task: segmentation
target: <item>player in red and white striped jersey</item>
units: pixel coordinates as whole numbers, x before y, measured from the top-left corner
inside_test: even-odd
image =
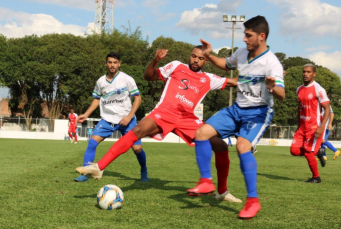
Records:
[[[294,135],[291,147],[291,154],[294,156],[305,156],[308,162],[313,177],[304,182],[313,183],[320,183],[321,181],[315,156],[316,154],[324,167],[325,165],[325,160],[322,153],[318,153],[321,143],[326,124],[330,116],[330,106],[328,97],[325,90],[321,85],[314,81],[316,74],[316,67],[312,64],[306,64],[303,68],[303,84],[297,90],[298,104],[299,102],[298,111],[298,128]],[[322,107],[325,111],[322,116]]]
[[[68,134],[71,140],[71,144],[75,140],[75,144],[77,144],[77,135],[76,131],[77,125],[77,120],[78,116],[75,112],[74,114],[74,109],[71,109],[69,114],[68,117],[69,121],[68,126],[69,126],[68,130]],[[74,140],[73,138],[73,134],[74,136],[75,139]]]

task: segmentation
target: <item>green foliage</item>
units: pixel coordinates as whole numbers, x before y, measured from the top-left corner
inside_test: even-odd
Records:
[[[13,113],[20,112],[26,117],[41,117],[41,108],[40,104],[44,102],[48,108],[51,120],[67,114],[72,106],[78,114],[85,112],[93,99],[92,92],[99,77],[106,74],[105,57],[111,51],[118,52],[121,56],[121,71],[125,72],[134,78],[140,90],[143,100],[137,115],[138,120],[142,119],[146,113],[151,111],[159,100],[165,84],[161,81],[146,82],[143,78],[144,69],[154,56],[157,49],[168,49],[167,55],[156,67],[160,67],[174,60],[187,64],[192,48],[201,43],[197,42],[193,44],[176,41],[172,38],[160,36],[150,44],[142,35],[140,28],[132,29],[129,23],[128,27],[122,27],[122,31],[116,30],[110,34],[103,33],[100,37],[94,34],[83,37],[75,36],[71,34],[50,34],[39,37],[34,35],[22,38],[8,39],[0,34],[0,85],[10,87],[11,97],[10,106]],[[286,70],[287,74],[285,78],[286,98],[283,102],[275,101],[275,114],[273,122],[279,125],[295,125],[297,121],[297,109],[296,88],[302,84],[301,75],[301,69],[304,64],[313,62],[308,59],[300,57],[288,57],[283,53],[275,53]],[[332,106],[335,112],[335,123],[341,122],[341,106],[340,81],[339,76],[319,65],[316,80],[326,89],[331,101]],[[204,121],[220,109],[229,105],[230,89],[222,91],[215,91],[208,93],[204,100]],[[230,78],[230,73],[219,69],[207,61],[203,71]],[[223,48],[215,55],[221,57],[230,57],[232,49]],[[99,108],[90,116],[99,118]],[[236,97],[236,89],[232,89],[233,102]],[[234,70],[233,77],[238,77],[238,71]],[[235,47],[234,52],[239,48]]]
[[[81,166],[87,141],[80,141],[77,145],[61,140],[40,140],[0,139],[2,164],[2,171],[0,191],[1,195],[0,222],[1,228],[145,228],[340,228],[341,216],[337,214],[340,208],[338,201],[341,197],[340,188],[340,177],[334,173],[341,167],[341,160],[328,160],[327,166],[320,170],[322,184],[309,184],[302,182],[311,176],[306,159],[302,157],[294,157],[289,154],[289,147],[257,146],[258,151],[255,155],[258,163],[258,191],[262,208],[256,217],[247,221],[238,219],[237,216],[244,204],[217,201],[213,196],[190,197],[186,194],[186,190],[195,186],[199,174],[194,156],[194,148],[180,143],[142,143],[146,152],[150,182],[140,182],[139,166],[134,153],[130,150],[118,158],[107,167],[101,180],[97,181],[91,178],[86,183],[77,183],[72,180],[78,176],[74,168]],[[105,184],[115,184],[123,190],[125,198],[122,209],[113,211],[99,209],[96,200],[96,193]],[[228,186],[231,193],[245,202],[246,190],[235,147],[230,147],[230,167]],[[104,141],[97,148],[96,161],[104,155],[113,142]],[[214,184],[217,183],[214,158],[211,164]],[[327,156],[333,157],[330,150]]]

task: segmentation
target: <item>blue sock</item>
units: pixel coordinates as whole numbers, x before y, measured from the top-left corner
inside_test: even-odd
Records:
[[[257,188],[257,162],[254,156],[251,151],[250,151],[243,154],[239,154],[240,162],[240,167],[243,174],[247,190],[247,197],[258,197]]]
[[[209,140],[202,140],[204,141],[199,140],[195,140],[195,146],[196,158],[199,169],[200,175],[201,173],[201,178],[212,178],[211,171],[211,164],[212,152],[212,148]]]
[[[95,158],[96,150],[96,149],[98,145],[98,141],[97,143],[94,139],[90,138],[88,142],[88,145],[84,155],[83,166],[85,166],[89,165],[89,162],[93,162]]]
[[[145,168],[146,166],[146,155],[143,149],[142,150],[140,153],[135,153],[136,156],[139,163],[141,167],[141,168]]]
[[[325,145],[331,150],[334,152],[338,151],[337,150],[330,142],[326,141],[325,140],[324,145]]]

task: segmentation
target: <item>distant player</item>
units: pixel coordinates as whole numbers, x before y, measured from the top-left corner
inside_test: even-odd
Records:
[[[341,153],[339,149],[338,151],[328,140],[327,142],[331,129],[332,131],[332,123],[334,118],[334,114],[332,108],[333,107],[330,107],[331,111],[330,117],[328,120],[322,141],[322,142],[320,150],[322,150],[324,159],[327,160],[326,151],[326,147],[327,147],[334,152],[334,155],[333,160],[335,160],[340,154]],[[324,114],[324,110],[323,108],[322,114]]]
[[[94,177],[101,177],[104,169],[114,160],[119,156],[127,151],[134,142],[146,136],[151,136],[160,140],[164,138],[168,133],[172,132],[180,137],[189,145],[193,145],[193,141],[197,128],[203,125],[203,122],[195,116],[194,111],[195,107],[199,104],[210,90],[221,90],[228,86],[236,86],[236,80],[223,78],[210,73],[206,73],[201,71],[206,62],[200,46],[197,46],[192,49],[189,60],[189,64],[184,64],[178,61],[171,62],[162,67],[156,69],[156,66],[159,61],[165,58],[168,50],[161,49],[157,50],[154,58],[146,68],[144,76],[146,80],[151,81],[160,80],[167,81],[159,102],[151,113],[143,119],[130,131],[112,146],[105,156],[95,164],[83,167],[76,168],[76,171],[82,174],[90,174]],[[231,194],[227,188],[227,180],[229,168],[229,163],[228,148],[226,143],[218,138],[214,138],[211,143],[216,156],[216,166],[218,174],[218,191],[216,198],[220,200],[224,200],[234,202],[242,202]],[[212,193],[215,189],[213,184],[200,190],[202,195]]]
[[[243,208],[239,213],[239,218],[246,219],[253,218],[261,210],[257,189],[257,162],[252,151],[270,124],[274,113],[273,108],[274,105],[273,98],[281,100],[285,99],[285,94],[283,76],[283,68],[278,59],[271,51],[266,41],[269,33],[269,27],[266,19],[262,16],[255,16],[244,23],[244,41],[246,44],[246,48],[239,48],[230,58],[220,58],[211,54],[212,50],[211,44],[204,40],[201,40],[205,57],[214,65],[223,70],[229,70],[238,69],[239,76],[235,78],[238,82],[237,98],[233,105],[222,109],[210,118],[196,131],[195,140],[197,158],[203,157],[207,160],[197,160],[198,165],[201,172],[200,183],[194,188],[188,190],[188,193],[199,193],[202,187],[206,187],[208,182],[203,180],[205,178],[211,178],[210,169],[210,158],[212,154],[209,140],[213,137],[219,137],[223,139],[233,135],[237,138],[236,147],[240,161],[240,169],[244,176],[247,192],[246,202]]]
[[[74,114],[74,109],[70,109],[70,112],[68,116],[69,121],[68,124],[68,132],[70,139],[71,143],[73,143],[75,139],[75,143],[76,145],[77,143],[77,120],[78,116],[75,112]],[[74,140],[73,138],[74,135]]]
[[[312,173],[312,177],[304,182],[310,183],[321,183],[321,179],[319,173],[316,158],[315,160],[315,155],[317,155],[323,167],[325,166],[325,160],[322,153],[319,150],[326,125],[330,116],[330,104],[325,89],[321,87],[321,85],[314,81],[316,74],[316,67],[312,64],[305,64],[302,72],[303,80],[303,85],[297,88],[298,106],[298,128],[294,135],[291,147],[291,154],[294,156],[305,156],[308,162],[309,167]],[[325,111],[322,117],[322,108],[324,108]]]
[[[91,114],[95,110],[100,106],[100,111],[101,119],[96,126],[88,142],[88,145],[84,155],[83,166],[86,166],[90,164],[94,161],[97,147],[100,142],[109,137],[116,131],[120,131],[123,136],[128,133],[137,124],[135,114],[141,103],[141,96],[135,81],[132,77],[119,70],[120,66],[120,54],[112,52],[107,55],[105,65],[107,68],[108,73],[99,78],[92,94],[94,98],[90,106],[85,113],[79,116],[78,122],[84,122]],[[143,149],[141,140],[135,140],[130,146],[134,152],[140,165],[141,181],[149,181],[146,163],[146,155]],[[83,182],[88,180],[88,176],[82,175],[73,180],[77,182]],[[132,105],[131,97],[135,98]]]
[[[88,141],[90,139],[93,132],[93,127],[89,127],[88,130]]]

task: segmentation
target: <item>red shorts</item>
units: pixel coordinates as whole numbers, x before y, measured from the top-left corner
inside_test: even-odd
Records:
[[[306,151],[310,152],[314,152],[314,154],[317,154],[318,151],[322,142],[322,136],[325,134],[321,133],[323,134],[318,138],[315,138],[315,135],[316,129],[306,130],[298,129],[295,133],[293,139],[291,147],[301,147],[305,149]]]
[[[157,140],[162,140],[170,131],[182,138],[188,145],[193,146],[195,145],[193,141],[195,134],[196,130],[205,123],[193,114],[182,115],[170,114],[156,108],[146,117],[152,119],[156,122],[156,123],[162,130],[162,132],[152,136],[149,136]]]
[[[68,132],[76,133],[76,125],[74,124],[70,124],[69,127]]]

